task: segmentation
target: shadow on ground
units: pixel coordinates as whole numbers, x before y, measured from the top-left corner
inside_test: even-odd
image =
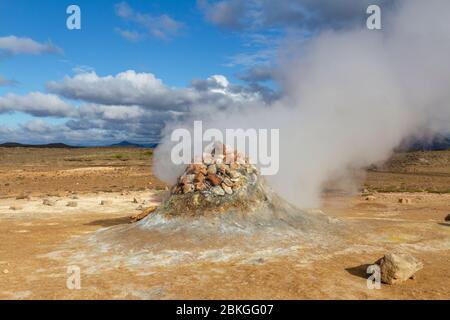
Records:
[[[352,275],[355,276],[366,279],[371,275],[368,273],[367,272],[367,268],[372,264],[363,264],[361,265],[349,268],[346,268],[345,270]]]
[[[119,225],[124,224],[129,224],[130,222],[130,217],[126,216],[126,217],[113,218],[109,219],[105,219],[95,220],[85,224],[85,225],[94,226],[98,226],[107,227]]]

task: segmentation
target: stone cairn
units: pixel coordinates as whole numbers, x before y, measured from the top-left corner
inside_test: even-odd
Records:
[[[171,190],[172,194],[178,195],[182,194],[197,193],[222,197],[230,196],[237,192],[248,184],[255,184],[258,178],[259,173],[257,168],[249,162],[248,157],[245,157],[240,153],[222,144],[216,147],[209,153],[204,153],[202,159],[196,163],[189,165],[183,174],[179,177],[178,181]]]

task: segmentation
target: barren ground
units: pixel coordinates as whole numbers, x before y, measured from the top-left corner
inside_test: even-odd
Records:
[[[316,254],[304,244],[291,245],[278,244],[287,254],[260,253],[259,259],[218,259],[173,263],[133,266],[112,261],[108,269],[85,268],[86,260],[81,267],[82,290],[70,290],[66,287],[67,267],[74,264],[77,248],[70,248],[64,244],[90,235],[102,228],[129,224],[129,216],[148,206],[159,203],[166,187],[151,174],[151,150],[108,148],[71,149],[0,149],[0,299],[247,299],[450,299],[450,224],[443,220],[450,212],[450,151],[405,153],[397,154],[385,165],[368,171],[360,191],[352,194],[341,192],[330,186],[320,210],[329,215],[350,222],[360,230],[368,230],[365,239],[349,237],[349,245],[332,251],[325,248]],[[416,279],[394,286],[382,285],[382,290],[369,290],[366,285],[365,268],[393,248],[403,248],[424,262],[424,269],[418,272]],[[53,206],[42,205],[44,199],[56,201]],[[411,199],[411,204],[399,204],[399,198]],[[77,201],[77,207],[66,207],[69,201]],[[366,200],[367,195],[375,195],[375,200]],[[105,205],[100,205],[101,200],[108,200]]]

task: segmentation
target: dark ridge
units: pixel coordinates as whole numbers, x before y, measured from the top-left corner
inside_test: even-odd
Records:
[[[439,151],[446,150],[450,149],[450,135],[441,135],[439,134],[427,139],[412,138],[406,139],[402,142],[398,148],[396,148],[396,151]]]
[[[38,144],[25,144],[13,142],[8,142],[0,144],[0,147],[7,148],[61,148],[59,149],[66,148],[70,149],[74,148],[97,147],[113,147],[136,148],[156,148],[158,144],[157,143],[139,144],[133,143],[126,141],[122,141],[122,142],[115,144],[103,146],[96,145],[88,146],[76,146],[68,145],[64,143],[60,143]]]
[[[12,142],[5,142],[7,143],[0,144],[0,147],[9,148],[61,148],[81,148],[76,146],[71,146],[63,143],[59,143],[39,144],[24,144]]]
[[[125,140],[125,141],[120,142],[115,144],[110,145],[110,147],[121,147],[138,148],[154,148],[158,145],[156,143],[142,144],[133,143]]]

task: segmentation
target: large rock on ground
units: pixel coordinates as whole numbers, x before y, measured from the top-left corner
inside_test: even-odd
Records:
[[[407,253],[393,252],[387,254],[376,263],[380,266],[381,276],[381,282],[388,284],[394,284],[402,282],[407,280],[411,278],[415,273],[423,268],[423,264],[418,259]]]

